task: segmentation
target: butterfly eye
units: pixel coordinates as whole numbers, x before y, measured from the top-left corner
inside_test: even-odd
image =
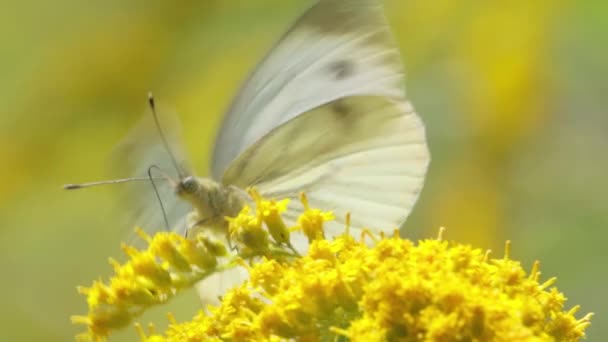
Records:
[[[191,194],[197,192],[199,188],[199,182],[194,177],[190,176],[188,176],[181,181],[179,185],[179,192]]]

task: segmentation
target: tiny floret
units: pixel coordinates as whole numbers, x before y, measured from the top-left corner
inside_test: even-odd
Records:
[[[290,231],[280,215],[287,210],[287,206],[289,203],[289,199],[285,199],[280,201],[263,199],[256,190],[252,188],[249,192],[251,196],[255,201],[257,209],[256,211],[260,220],[264,222],[270,234],[275,242],[279,244],[290,244]]]
[[[318,209],[310,208],[306,195],[303,193],[301,196],[301,200],[305,210],[303,214],[298,219],[298,224],[296,229],[302,231],[307,237],[310,242],[325,238],[323,227],[323,223],[335,219],[333,213],[329,212],[324,212]]]
[[[249,206],[245,206],[236,218],[226,218],[229,224],[228,229],[230,241],[236,243],[236,247],[239,248],[240,252],[248,257],[258,255],[264,254],[267,250],[269,243],[269,235],[268,231],[264,229],[263,222],[259,216],[260,215],[252,215],[251,210]]]

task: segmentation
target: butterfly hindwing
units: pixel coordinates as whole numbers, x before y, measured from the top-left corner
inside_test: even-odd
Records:
[[[306,192],[311,206],[334,211],[337,221],[333,225],[341,225],[347,212],[352,211],[352,227],[391,231],[401,225],[413,207],[423,183],[429,159],[423,124],[407,101],[375,96],[357,96],[343,98],[321,106],[297,117],[273,130],[239,156],[228,168],[223,181],[244,188],[254,185],[267,198],[292,198],[286,217],[293,222],[303,208],[298,200],[300,190]]]
[[[113,178],[135,177],[144,178],[148,177],[148,169],[153,166],[153,177],[162,177],[168,175],[173,178],[177,178],[176,171],[171,156],[163,144],[151,115],[145,115],[129,132],[113,151],[111,159],[109,163]],[[133,208],[124,219],[131,229],[137,224],[150,232],[166,229],[164,219],[165,214],[171,228],[181,232],[185,229],[184,217],[190,210],[190,205],[175,196],[173,186],[165,180],[156,180],[155,183],[165,212],[161,210],[159,201],[150,182],[146,180],[122,184],[120,188],[122,195],[119,204],[123,207]],[[185,153],[183,147],[180,131],[180,125],[176,113],[168,113],[164,110],[160,110],[158,114],[160,123],[172,153],[179,164],[181,170],[187,169]]]

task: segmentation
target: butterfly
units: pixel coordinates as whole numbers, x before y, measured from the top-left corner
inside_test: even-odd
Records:
[[[294,225],[304,206],[298,199],[300,192],[306,193],[310,206],[333,212],[337,220],[326,223],[326,236],[342,234],[347,213],[351,212],[351,232],[363,227],[377,232],[391,232],[402,225],[412,209],[422,188],[430,159],[423,123],[405,96],[403,67],[401,57],[384,14],[383,6],[376,0],[319,0],[294,23],[253,71],[234,99],[225,116],[215,143],[211,165],[211,178],[201,178],[181,172],[178,179],[161,194],[170,225],[183,218],[178,209],[184,206],[192,208],[197,224],[218,232],[226,231],[225,216],[234,216],[251,201],[244,190],[253,186],[265,198],[292,199],[283,217],[288,225]],[[221,289],[227,277],[238,278],[234,273],[203,282],[200,289],[202,297]],[[142,212],[145,216],[151,211],[158,212],[157,203],[142,201]],[[140,143],[132,145],[149,152],[153,147]],[[147,159],[142,165],[153,163],[163,168],[162,162]],[[181,150],[177,143],[169,147],[175,151]],[[140,153],[158,157],[159,153]]]

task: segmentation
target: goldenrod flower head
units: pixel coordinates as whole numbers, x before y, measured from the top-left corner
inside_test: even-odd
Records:
[[[312,242],[308,254],[289,262],[265,259],[249,268],[250,280],[228,293],[220,305],[200,314],[189,323],[173,324],[163,337],[167,340],[243,339],[252,341],[295,338],[317,340],[333,340],[342,336],[357,341],[418,340],[436,341],[443,340],[546,341],[575,341],[584,337],[584,331],[589,324],[590,314],[579,320],[573,316],[579,307],[563,312],[565,298],[553,285],[554,280],[539,284],[538,263],[528,276],[518,262],[508,258],[492,259],[482,250],[437,239],[421,241],[418,245],[395,236],[381,239],[372,248],[345,235],[332,241],[317,239]],[[154,335],[146,338],[158,339],[161,335]]]
[[[127,250],[131,260],[123,266],[115,263],[116,275],[107,286],[99,281],[83,292],[88,295],[89,316],[74,318],[74,322],[88,324],[88,337],[107,336],[111,330],[121,328],[149,306],[164,302],[181,288],[190,286],[212,272],[217,272],[239,264],[248,270],[248,280],[224,294],[219,306],[210,306],[188,322],[180,323],[171,318],[170,327],[162,334],[137,327],[142,341],[202,341],[211,340],[276,341],[289,339],[308,340],[329,340],[346,339],[358,341],[410,340],[577,341],[584,337],[584,331],[590,324],[591,313],[581,318],[574,317],[579,307],[565,310],[565,296],[554,287],[555,277],[541,283],[538,262],[528,274],[518,262],[510,259],[508,242],[504,257],[493,260],[487,252],[465,245],[444,241],[442,236],[417,243],[394,236],[387,237],[365,232],[374,242],[373,246],[345,234],[330,240],[324,238],[323,223],[331,218],[331,214],[310,207],[303,196],[305,211],[299,218],[299,229],[305,232],[310,241],[306,255],[290,253],[289,242],[270,241],[259,232],[271,229],[264,219],[265,211],[280,213],[282,204],[257,197],[255,213],[246,207],[238,217],[229,220],[231,238],[241,247],[248,247],[247,254],[236,255],[229,263],[202,263],[189,256],[190,246],[201,247],[205,258],[216,257],[204,243],[188,244],[189,240],[167,233],[147,237],[150,247],[145,251]],[[248,241],[247,234],[255,237]]]
[[[129,259],[124,265],[111,259],[115,274],[107,284],[97,280],[90,288],[78,287],[79,292],[86,295],[89,309],[87,316],[75,316],[71,318],[74,323],[87,325],[88,333],[79,336],[84,339],[103,338],[112,331],[130,324],[132,320],[150,307],[164,303],[175,295],[180,289],[193,287],[197,282],[216,271],[217,257],[227,254],[225,250],[217,247],[217,243],[204,236],[198,236],[196,240],[190,240],[173,233],[159,233],[152,237],[145,234],[142,230],[138,229],[138,234],[150,244],[146,250],[141,251],[129,246],[122,246]]]

